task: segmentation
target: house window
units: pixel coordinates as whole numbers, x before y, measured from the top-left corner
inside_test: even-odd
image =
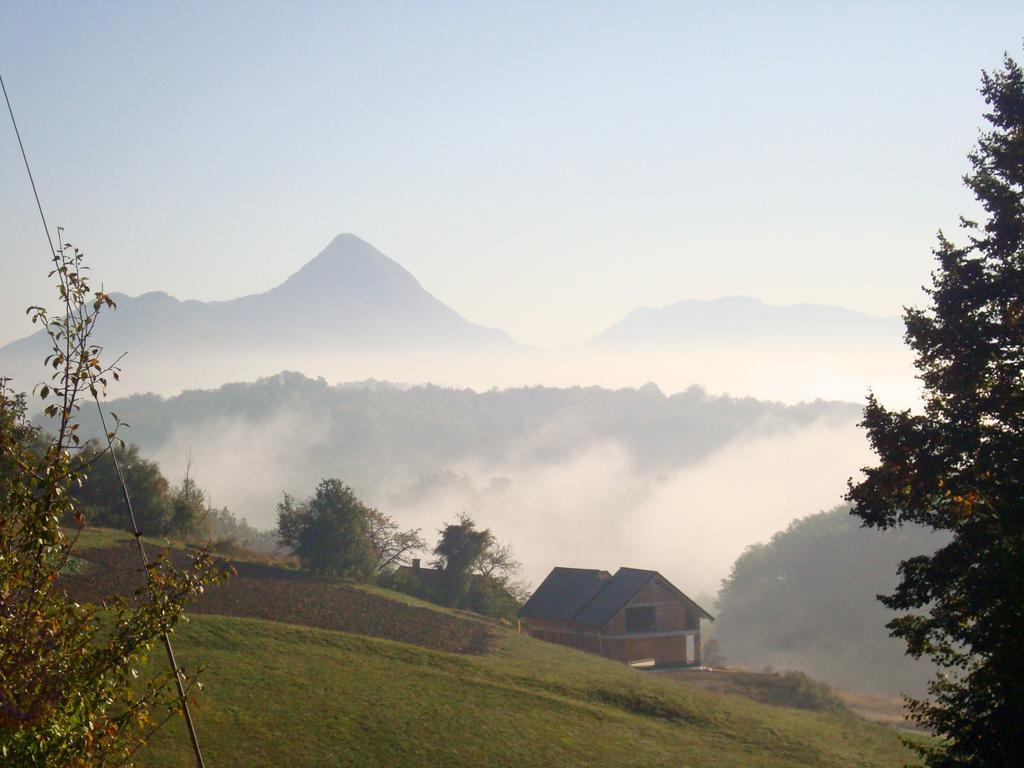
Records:
[[[654,606],[636,607],[626,608],[625,613],[625,618],[626,632],[629,633],[652,631],[656,630],[656,615]]]

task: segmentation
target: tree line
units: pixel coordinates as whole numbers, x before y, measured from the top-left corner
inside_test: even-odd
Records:
[[[430,601],[495,617],[511,619],[527,594],[524,585],[516,579],[521,569],[509,545],[498,542],[489,529],[480,529],[465,512],[442,527],[432,551],[434,558],[428,568],[421,568],[412,555],[426,551],[428,546],[419,529],[403,529],[394,519],[361,501],[350,487],[337,478],[321,480],[310,498],[300,501],[287,494],[278,505],[277,533],[282,544],[296,555],[304,568],[321,575],[379,582],[383,585]]]
[[[751,668],[797,669],[832,685],[868,693],[922,693],[935,670],[933,665],[915,663],[906,657],[902,643],[888,636],[884,625],[896,615],[877,602],[874,596],[894,589],[898,564],[908,558],[934,553],[947,539],[921,526],[907,526],[889,536],[861,527],[846,505],[797,520],[766,542],[749,546],[735,562],[719,593],[716,620],[702,655],[714,665],[742,665]]]
[[[215,550],[226,553],[238,548],[271,554],[281,549],[276,532],[258,530],[225,507],[213,507],[207,494],[191,475],[188,467],[181,481],[173,482],[164,475],[157,463],[142,456],[136,444],[118,442],[118,459],[139,528],[145,536],[168,538],[193,543],[210,542]],[[77,479],[69,494],[74,503],[74,514],[61,520],[64,525],[75,525],[74,515],[90,525],[124,529],[129,527],[121,493],[120,481],[109,449],[94,438],[80,444],[70,460]],[[37,428],[26,429],[21,441],[24,449],[41,458],[53,436]]]
[[[465,512],[438,530],[438,540],[431,549],[419,529],[403,529],[394,518],[362,502],[348,485],[336,478],[322,479],[310,497],[301,501],[286,493],[277,508],[277,527],[273,530],[257,529],[225,507],[215,508],[187,468],[183,479],[171,483],[155,461],[143,458],[137,445],[125,443],[117,456],[142,534],[193,543],[209,542],[213,551],[223,554],[261,553],[295,555],[302,568],[319,575],[377,583],[443,605],[467,609],[489,616],[511,619],[526,596],[525,586],[518,579],[521,568],[509,545],[499,542],[488,529],[480,529]],[[71,491],[75,514],[90,525],[126,529],[128,525],[121,495],[120,483],[109,451],[95,439],[82,443],[72,460],[80,481]],[[433,554],[429,566],[415,575],[408,570],[415,554]],[[45,443],[45,432],[34,430],[27,432],[37,453]],[[76,522],[69,517],[61,522],[71,526]]]

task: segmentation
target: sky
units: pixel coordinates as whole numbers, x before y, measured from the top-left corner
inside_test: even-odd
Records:
[[[686,299],[748,294],[777,305],[816,301],[888,316],[923,300],[936,230],[955,231],[958,215],[974,211],[960,181],[985,108],[977,90],[982,68],[997,69],[1004,51],[1021,55],[1024,3],[792,3],[528,2],[51,3],[6,1],[0,31],[0,65],[48,215],[83,250],[106,288],[132,294],[159,289],[183,299],[227,299],[272,288],[312,258],[339,232],[355,232],[404,265],[432,293],[468,318],[538,347],[571,344],[593,336],[638,306],[659,306]],[[49,299],[46,247],[13,132],[5,117],[0,138],[0,344],[29,333],[24,307]]]

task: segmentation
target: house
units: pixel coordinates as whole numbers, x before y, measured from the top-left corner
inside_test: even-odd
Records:
[[[478,574],[467,574],[460,586],[452,585],[441,568],[422,567],[419,559],[412,559],[412,566],[399,566],[385,583],[391,588],[429,601],[473,611],[491,617],[512,620],[520,604],[509,591],[505,582],[493,576]]]
[[[419,583],[434,588],[438,587],[441,583],[442,571],[436,568],[430,567],[425,568],[421,566],[421,561],[418,557],[411,560],[411,566],[400,565],[394,572],[402,579],[414,580]]]
[[[518,612],[519,617],[525,620],[527,633],[532,637],[566,645],[628,663],[651,661],[656,665],[700,664],[700,618],[714,621],[713,617],[656,571],[622,567],[613,575],[604,570],[555,567]]]

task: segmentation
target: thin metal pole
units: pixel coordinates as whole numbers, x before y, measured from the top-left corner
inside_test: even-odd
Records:
[[[127,511],[132,532],[144,567],[148,566],[149,560],[141,539],[142,533],[138,526],[122,469],[118,460],[112,436],[108,431],[104,412],[99,402],[98,396],[94,397],[101,424],[120,485],[122,497]],[[179,698],[192,745],[197,768],[206,768],[194,723],[192,719],[180,670],[177,664],[169,633],[165,631],[162,635],[162,641],[166,651],[168,661],[173,671]]]

